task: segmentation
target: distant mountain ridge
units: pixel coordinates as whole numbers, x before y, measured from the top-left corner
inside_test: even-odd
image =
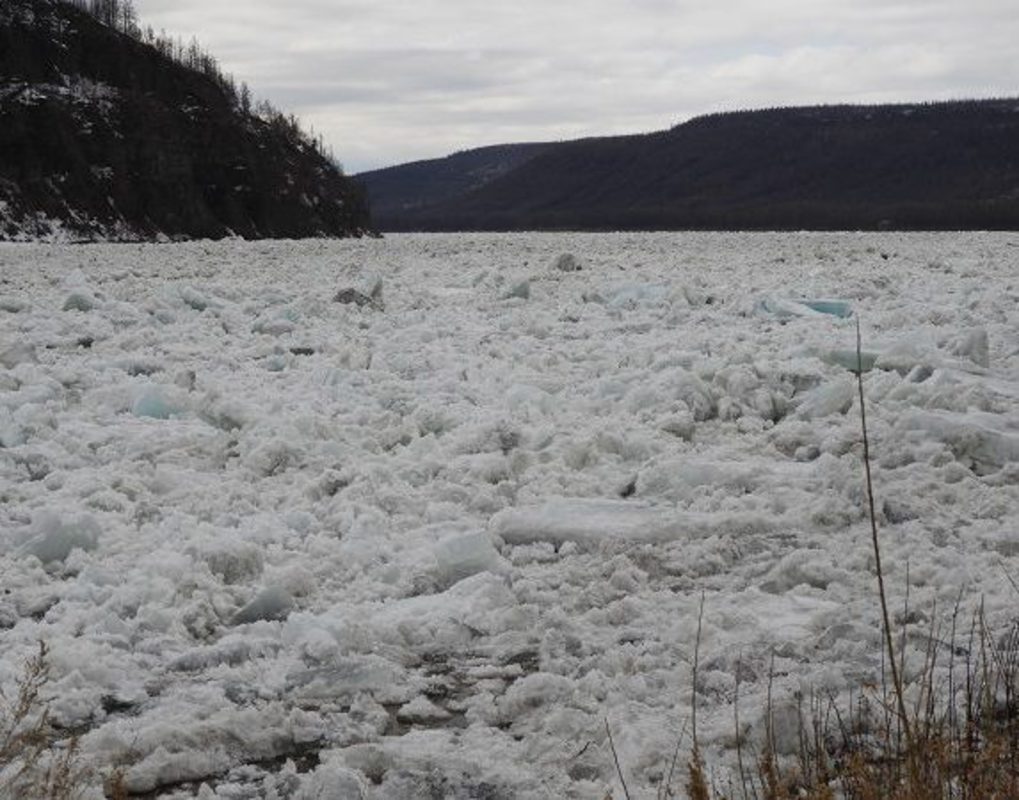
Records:
[[[472,192],[505,175],[551,147],[549,143],[528,143],[522,144],[489,146],[462,151],[443,158],[419,161],[373,171],[356,177],[369,183],[372,194],[372,213],[382,218],[388,218],[406,213],[414,213]]]
[[[443,190],[430,196],[420,190],[429,172],[469,163],[472,150],[457,157],[388,168],[354,176],[365,184],[380,230],[501,230],[556,229],[601,230],[677,229],[1019,229],[1019,98],[922,104],[800,107],[712,114],[657,133],[588,139],[544,145],[502,173],[451,194]],[[445,174],[440,184],[454,186],[455,176]]]
[[[247,86],[237,88],[217,70],[214,60],[193,43],[174,52],[174,42],[138,30],[129,1],[4,0],[0,8],[0,239],[99,239],[264,238],[360,235],[372,229],[362,188],[342,173],[319,143],[301,131],[296,121],[266,106],[252,110]]]

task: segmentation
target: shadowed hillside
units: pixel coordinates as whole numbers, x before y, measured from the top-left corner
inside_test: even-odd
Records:
[[[137,29],[129,3],[69,3],[52,0],[7,0],[0,10],[0,238],[32,238],[58,234],[74,238],[177,238],[347,236],[366,232],[371,227],[361,187],[343,175],[321,144],[303,132],[293,117],[286,117],[263,103],[253,110],[246,85],[239,90],[194,43],[185,47]]]
[[[385,230],[654,229],[1019,229],[1019,100],[989,100],[915,105],[793,108],[719,114],[698,118],[667,131],[650,134],[581,140],[552,145],[513,169],[455,197],[439,197],[429,204],[401,204],[400,181],[416,164],[383,171],[360,176],[373,200],[380,189],[386,203],[377,223]]]
[[[549,149],[552,145],[541,143],[490,146],[459,152],[444,158],[419,161],[364,173],[355,177],[370,187],[372,215],[375,220],[400,220],[406,216],[426,211],[429,207],[455,200],[503,176]]]

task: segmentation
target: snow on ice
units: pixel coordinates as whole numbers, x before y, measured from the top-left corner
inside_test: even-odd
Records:
[[[759,734],[768,682],[773,680],[778,746],[796,748],[795,694],[812,688],[840,695],[880,679],[879,619],[862,480],[856,371],[863,370],[891,603],[901,609],[908,575],[911,608],[929,617],[961,600],[966,612],[983,602],[992,626],[1012,621],[1017,600],[1006,575],[1019,575],[1019,245],[1013,234],[882,234],[428,235],[361,241],[0,246],[0,684],[8,694],[41,639],[51,650],[50,704],[54,722],[81,733],[81,760],[98,769],[87,792],[98,798],[102,770],[121,765],[131,791],[200,798],[597,798],[619,790],[603,724],[608,718],[631,789],[650,797],[662,780],[697,690],[701,749],[721,773],[733,766],[733,702],[739,669],[741,718]],[[705,607],[698,686],[690,681],[701,594]],[[859,362],[854,345],[858,319],[865,343]]]

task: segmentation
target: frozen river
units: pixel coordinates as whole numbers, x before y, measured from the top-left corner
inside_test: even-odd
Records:
[[[131,791],[198,798],[602,798],[621,793],[604,733],[607,718],[633,796],[654,796],[690,712],[693,649],[702,594],[705,606],[697,691],[700,746],[720,771],[731,764],[738,665],[740,717],[749,741],[760,735],[771,668],[780,746],[796,747],[796,692],[845,693],[881,679],[879,610],[862,479],[859,412],[853,373],[856,320],[860,322],[879,518],[892,608],[902,609],[907,585],[915,621],[983,604],[992,626],[1011,622],[1018,598],[1006,575],[1019,576],[1019,234],[891,234],[393,235],[381,240],[157,245],[0,245],[0,684],[8,690],[41,639],[50,647],[52,720],[81,738],[81,763],[95,768],[92,785],[119,765]],[[907,675],[923,662],[922,640],[906,656]]]

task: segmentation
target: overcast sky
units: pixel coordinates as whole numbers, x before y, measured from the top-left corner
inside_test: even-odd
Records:
[[[1019,94],[1019,11],[1014,0],[561,0],[506,0],[492,3],[467,0],[220,0],[134,0],[143,24],[186,38],[196,35],[227,71],[248,82],[257,97],[268,99],[322,134],[350,173],[494,143],[551,140],[662,129],[708,111],[809,103],[880,102]]]

